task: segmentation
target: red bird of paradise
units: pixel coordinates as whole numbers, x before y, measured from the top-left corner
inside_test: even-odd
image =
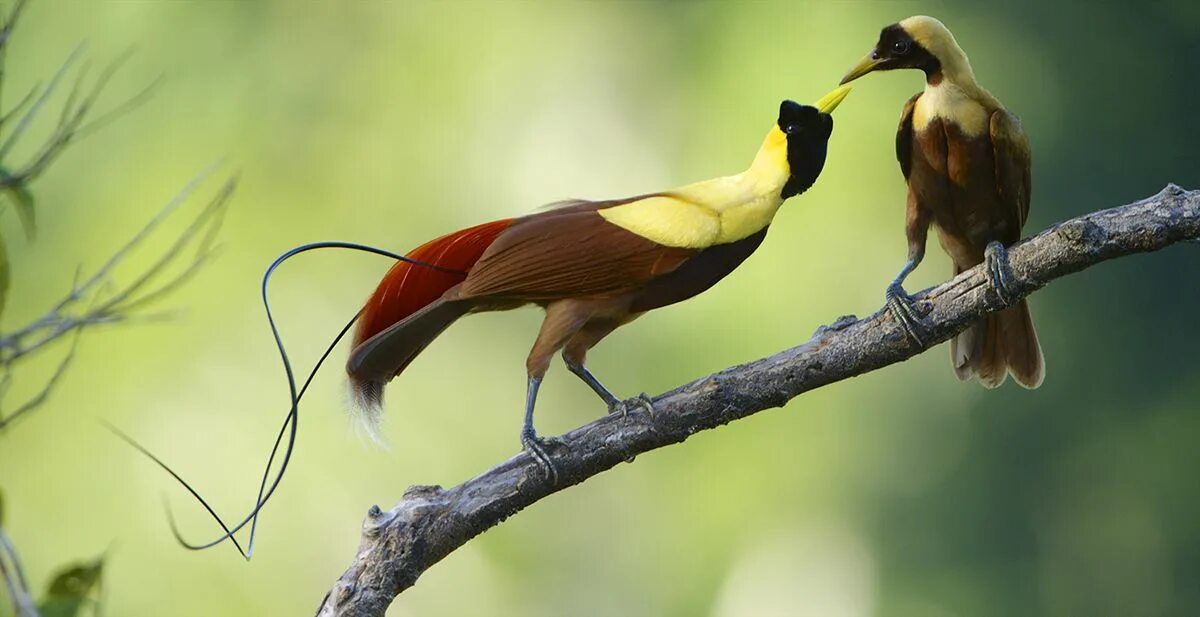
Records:
[[[199,502],[224,531],[220,537],[200,544],[185,540],[169,517],[176,540],[187,549],[203,550],[229,540],[244,558],[251,557],[259,514],[282,480],[295,444],[300,402],[317,371],[344,335],[358,322],[347,370],[355,401],[369,430],[375,431],[381,417],[383,389],[453,322],[469,313],[511,309],[530,304],[543,306],[546,316],[527,360],[528,388],[520,442],[555,482],[558,474],[532,424],[538,389],[553,355],[561,350],[566,366],[602,398],[612,412],[626,412],[631,405],[653,407],[646,395],[624,402],[613,394],[585,367],[586,353],[609,333],[649,311],[701,294],[735,269],[760,245],[775,214],[784,201],[809,189],[822,171],[833,126],[831,114],[851,89],[842,85],[810,107],[786,99],[780,106],[778,116],[747,171],[660,192],[609,201],[569,201],[539,213],[477,225],[428,242],[405,255],[347,242],[320,242],[296,247],[277,258],[263,275],[262,294],[267,318],[287,376],[291,405],[267,463],[253,508],[242,520],[228,525],[188,482],[136,440],[110,425],[111,430],[174,477]],[[267,299],[267,285],[275,269],[295,255],[323,248],[346,248],[387,256],[398,262],[387,272],[361,311],[341,330],[302,383],[297,382]],[[235,535],[249,525],[249,542],[244,550]],[[270,474],[285,437],[287,442],[274,475]]]
[[[650,310],[685,300],[705,291],[735,269],[760,245],[774,216],[785,200],[810,188],[822,170],[833,125],[831,113],[849,92],[843,85],[810,107],[786,100],[749,168],[741,173],[629,198],[601,201],[573,200],[531,215],[484,223],[431,240],[406,255],[411,261],[399,261],[385,275],[363,309],[347,365],[353,396],[369,430],[379,424],[384,386],[403,371],[445,329],[466,314],[539,304],[546,316],[526,361],[528,381],[524,423],[520,435],[523,446],[553,474],[555,470],[532,423],[538,390],[554,354],[561,350],[567,368],[585,382],[616,413],[634,405],[650,408],[653,402],[644,395],[626,402],[614,395],[585,366],[587,351],[616,329]]]

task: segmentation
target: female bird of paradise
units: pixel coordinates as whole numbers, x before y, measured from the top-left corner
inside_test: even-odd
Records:
[[[1008,307],[981,320],[951,341],[953,369],[961,381],[976,376],[981,384],[992,389],[1002,384],[1009,373],[1024,388],[1037,388],[1045,376],[1044,359],[1026,300],[1013,303],[1006,247],[1018,241],[1029,211],[1031,183],[1030,146],[1018,118],[977,82],[967,56],[945,25],[933,17],[915,16],[884,28],[874,49],[843,77],[843,85],[875,70],[918,69],[925,74],[925,89],[905,103],[896,137],[896,154],[908,186],[906,225],[908,260],[885,294],[890,312],[920,344],[923,331],[902,282],[922,262],[929,225],[936,226],[941,244],[954,262],[955,275],[983,262],[1000,301]]]

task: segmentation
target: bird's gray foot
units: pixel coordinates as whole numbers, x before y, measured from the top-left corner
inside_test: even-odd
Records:
[[[892,316],[903,328],[907,336],[919,346],[924,347],[924,341],[925,329],[921,322],[921,318],[916,309],[914,300],[903,288],[899,283],[892,283],[886,290],[886,308]]]
[[[524,449],[535,461],[543,470],[547,478],[553,484],[557,484],[558,480],[558,470],[549,456],[546,450],[547,441],[539,436],[530,428],[522,431],[521,436],[521,442]]]
[[[985,270],[990,283],[1002,306],[1007,307],[1016,301],[1017,295],[1013,289],[1014,277],[1006,249],[1001,243],[994,241],[987,245],[985,252]]]
[[[647,393],[642,393],[637,396],[626,400],[615,400],[609,404],[609,414],[620,414],[622,417],[627,416],[630,410],[635,408],[639,408],[652,415],[654,411],[653,399]]]

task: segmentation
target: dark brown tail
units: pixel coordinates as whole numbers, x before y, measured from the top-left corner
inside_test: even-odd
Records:
[[[346,365],[355,406],[370,431],[377,425],[381,409],[383,388],[392,378],[400,373],[438,336],[455,321],[471,310],[471,302],[444,298],[437,300],[368,339],[354,348]]]
[[[382,279],[362,310],[347,368],[354,405],[369,432],[374,437],[380,414],[384,386],[410,364],[422,350],[453,322],[472,309],[471,303],[455,299],[455,290],[488,247],[511,223],[511,218],[471,227],[428,242],[409,253],[407,257],[421,263],[397,262]]]
[[[952,362],[957,377],[964,382],[976,375],[983,387],[992,388],[1000,386],[1010,372],[1021,386],[1030,389],[1040,386],[1045,376],[1044,359],[1032,321],[1027,302],[1023,299],[1018,304],[988,316],[959,335],[951,343]]]

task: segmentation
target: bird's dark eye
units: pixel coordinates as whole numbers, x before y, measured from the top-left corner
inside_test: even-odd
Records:
[[[908,53],[910,49],[910,42],[906,40],[900,40],[892,43],[892,52],[897,55],[904,55]]]
[[[785,134],[790,135],[796,134],[802,131],[802,127],[797,124],[789,124],[784,127]]]

